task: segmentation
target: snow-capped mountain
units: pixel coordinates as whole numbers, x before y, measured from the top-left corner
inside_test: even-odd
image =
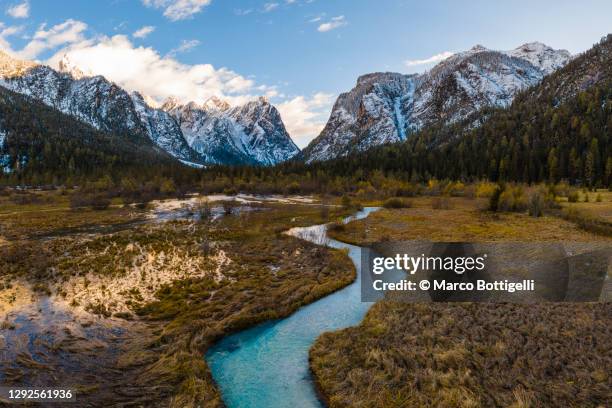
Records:
[[[298,154],[299,150],[289,136],[278,112],[264,97],[233,108],[228,103],[216,98],[211,98],[201,105],[194,103],[182,105],[172,98],[166,101],[161,108],[174,116],[177,121],[189,146],[197,152],[209,163],[256,164],[272,165],[289,159]]]
[[[0,51],[0,85],[16,92],[30,96],[62,112],[70,115],[100,130],[122,135],[133,139],[148,138],[157,146],[185,164],[191,165],[212,164],[251,164],[272,165],[295,156],[299,151],[288,135],[277,110],[263,99],[233,108],[226,102],[216,98],[209,99],[202,106],[192,103],[181,105],[175,100],[167,101],[162,108],[158,108],[155,102],[137,92],[130,93],[101,76],[91,76],[84,73],[65,57],[59,62],[59,71],[46,66],[16,59]]]
[[[565,50],[555,50],[545,44],[538,42],[533,42],[524,44],[511,51],[506,52],[507,55],[527,60],[528,61],[535,66],[541,69],[545,74],[549,74],[564,66],[571,58],[571,54]]]
[[[148,135],[155,144],[185,164],[190,165],[195,165],[206,162],[189,147],[184,138],[180,128],[172,116],[160,109],[156,109],[150,106],[142,95],[137,92],[132,92],[131,98],[138,116]]]
[[[422,75],[406,75],[394,73],[374,73],[360,77],[355,88],[348,92],[340,95],[335,104],[328,123],[321,133],[303,152],[308,162],[325,160],[344,155],[353,150],[363,150],[376,145],[404,140],[413,132],[433,124],[454,123],[487,106],[507,107],[518,92],[538,83],[547,75],[566,64],[572,58],[566,50],[555,50],[541,43],[528,43],[510,51],[494,51],[478,45],[467,51],[455,54]]]
[[[57,71],[47,66],[17,60],[0,51],[0,84],[13,91],[30,96],[62,112],[70,115],[100,130],[123,135],[132,139],[147,138],[176,158],[188,162],[200,162],[199,158],[189,147],[176,127],[172,133],[172,124],[168,122],[169,116],[163,112],[152,109],[142,102],[142,97],[133,97],[125,90],[101,76],[86,76],[65,57],[59,64],[61,70]]]

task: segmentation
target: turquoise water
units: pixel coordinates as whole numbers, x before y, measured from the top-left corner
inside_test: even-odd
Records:
[[[359,324],[372,303],[361,303],[360,277],[358,272],[356,281],[349,286],[300,309],[292,315],[284,319],[266,323],[224,338],[207,352],[206,358],[215,380],[221,391],[225,404],[230,408],[274,408],[278,407],[307,408],[323,406],[317,397],[309,369],[308,352],[314,341],[323,333]],[[291,229],[288,233],[303,239],[335,248],[346,248],[358,271],[360,270],[361,255],[358,247],[327,238],[326,227],[321,225],[311,227]],[[345,221],[367,217],[375,208],[366,208]]]

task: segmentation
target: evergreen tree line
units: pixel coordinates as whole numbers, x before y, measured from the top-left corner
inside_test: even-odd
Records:
[[[49,185],[81,185],[89,181],[109,178],[118,182],[125,177],[142,183],[162,177],[174,178],[179,183],[192,184],[199,176],[199,171],[184,166],[153,145],[149,139],[141,136],[130,137],[102,132],[84,123],[32,99],[0,87],[0,130],[3,134],[4,143],[0,147],[0,185],[30,185],[34,186]]]

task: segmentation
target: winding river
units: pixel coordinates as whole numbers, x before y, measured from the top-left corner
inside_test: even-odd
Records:
[[[340,249],[348,249],[350,257],[357,269],[357,279],[348,286],[300,309],[287,318],[266,323],[224,338],[208,351],[206,358],[215,380],[221,391],[225,404],[230,408],[279,408],[284,407],[299,408],[324,407],[317,396],[309,368],[308,357],[309,349],[317,338],[323,333],[356,325],[361,322],[365,314],[372,304],[361,302],[360,276],[359,272],[361,260],[360,248],[328,238],[326,225],[316,225],[311,227],[293,228],[286,233],[318,244]],[[346,222],[364,218],[377,209],[369,207],[344,220]]]

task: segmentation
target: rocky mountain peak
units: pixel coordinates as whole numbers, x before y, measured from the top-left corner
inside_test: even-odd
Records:
[[[225,111],[231,108],[230,104],[226,101],[219,98],[215,96],[212,96],[205,101],[202,106],[205,110],[212,110]]]
[[[26,61],[15,58],[4,51],[0,50],[0,75],[6,77],[15,77],[24,75],[26,72],[35,67],[39,65],[35,63],[30,61]]]
[[[178,107],[181,106],[180,102],[177,97],[173,96],[169,96],[163,103],[161,107],[162,110],[167,111],[169,112]]]
[[[73,79],[78,80],[83,78],[86,76],[81,69],[78,68],[69,58],[67,54],[64,55],[58,64],[59,72],[65,73],[71,76]]]
[[[270,105],[269,99],[265,96],[259,96],[256,100],[255,102],[260,105],[267,106],[265,105]]]
[[[158,109],[159,105],[154,99],[147,95],[136,91],[133,91],[130,95],[132,99],[132,100],[140,102],[138,103],[140,104],[144,104],[149,107],[154,109]]]
[[[527,61],[547,74],[549,74],[565,65],[571,58],[571,54],[565,49],[556,50],[549,46],[540,42],[531,42],[522,45],[510,51],[504,52],[508,55],[519,58]]]
[[[473,53],[484,52],[489,51],[489,49],[480,44],[477,44],[473,46],[469,51]]]

